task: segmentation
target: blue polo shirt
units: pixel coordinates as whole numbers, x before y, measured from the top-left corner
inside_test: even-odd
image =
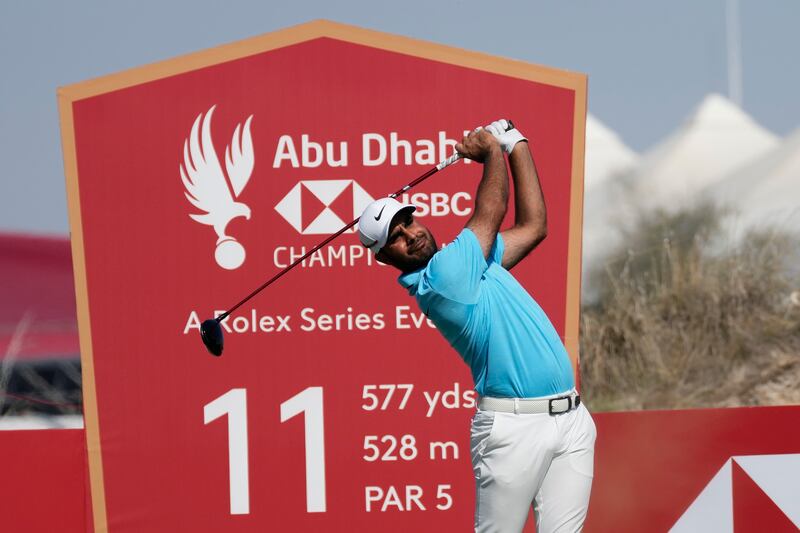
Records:
[[[398,281],[415,297],[420,307],[469,366],[473,377],[476,391],[483,396],[522,398],[538,397],[566,392],[574,387],[573,370],[567,353],[559,336],[544,312],[531,296],[501,264],[504,248],[502,236],[498,234],[488,260],[484,256],[478,240],[472,231],[465,227],[454,241],[435,254],[425,268],[400,276]]]

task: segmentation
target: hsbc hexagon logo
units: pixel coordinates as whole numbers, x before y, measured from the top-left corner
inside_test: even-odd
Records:
[[[729,458],[670,530],[670,533],[687,533],[708,532],[731,533],[754,531],[775,532],[794,532],[800,529],[800,454],[777,454],[770,455],[734,456]]]
[[[275,207],[276,211],[298,232],[305,235],[333,234],[359,216],[370,202],[374,200],[356,181],[349,179],[340,180],[303,180],[297,183],[279,202]],[[352,233],[356,230],[352,228],[347,232]]]

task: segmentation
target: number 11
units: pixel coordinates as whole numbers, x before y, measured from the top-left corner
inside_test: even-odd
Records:
[[[246,389],[239,388],[230,390],[204,406],[204,423],[207,424],[227,414],[228,418],[228,447],[229,467],[230,513],[234,515],[249,514],[249,478]],[[301,413],[305,413],[305,458],[306,480],[306,506],[309,513],[326,511],[326,497],[324,441],[323,392],[322,387],[309,387],[281,404],[281,423],[286,421]]]

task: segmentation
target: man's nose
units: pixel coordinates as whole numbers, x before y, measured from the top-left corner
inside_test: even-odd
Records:
[[[416,234],[412,232],[406,227],[401,227],[401,229],[404,234],[406,239],[408,240],[412,240],[416,238]]]

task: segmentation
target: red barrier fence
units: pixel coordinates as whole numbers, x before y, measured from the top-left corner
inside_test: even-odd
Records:
[[[80,533],[93,531],[92,527],[84,430],[46,430],[0,431],[0,472],[0,531],[12,533]]]
[[[589,533],[661,532],[722,531],[747,533],[753,524],[770,533],[794,532],[800,522],[800,475],[800,406],[594,414],[598,430],[594,487],[585,531]],[[1,531],[35,533],[92,531],[83,430],[0,431],[0,457],[4,457],[0,501]],[[134,514],[117,518],[109,531],[132,530],[145,518]],[[453,517],[458,524],[468,523],[472,500],[470,496],[458,512],[467,516]],[[457,531],[461,528],[437,529],[422,526],[420,531]],[[292,532],[294,522],[285,521],[282,528]],[[250,531],[245,524],[231,530]],[[458,469],[468,469],[467,461],[460,462]],[[131,486],[133,492],[147,489],[142,486]],[[349,459],[327,456],[328,461]],[[161,531],[185,531],[180,527]],[[467,478],[465,492],[471,490]]]

